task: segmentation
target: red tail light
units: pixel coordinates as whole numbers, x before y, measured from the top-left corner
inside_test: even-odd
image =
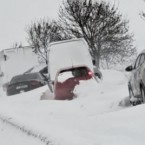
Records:
[[[88,74],[87,72],[88,76],[87,79],[91,79],[93,76],[93,72],[90,70],[88,70]]]
[[[90,69],[88,72],[88,75],[92,77],[93,75],[92,71]]]

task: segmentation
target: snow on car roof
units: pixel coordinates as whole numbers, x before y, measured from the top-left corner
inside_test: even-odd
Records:
[[[84,39],[80,38],[81,39],[74,39],[68,40],[52,43],[49,45],[48,49],[48,53],[49,61],[48,59],[49,68],[48,68],[50,75],[51,79],[54,80],[57,73],[60,70],[72,67],[72,68],[78,66],[86,66],[90,68],[93,72],[93,66],[91,56],[89,52],[89,49],[87,44]]]
[[[44,63],[34,66],[32,71],[30,72],[39,72],[40,71],[47,66],[45,63]]]

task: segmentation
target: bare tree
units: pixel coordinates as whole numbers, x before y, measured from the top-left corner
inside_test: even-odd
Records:
[[[115,44],[114,42],[106,45],[104,49],[102,49],[101,54],[101,60],[105,62],[107,63],[105,64],[109,64],[108,65],[107,69],[108,68],[112,67],[112,64],[117,65],[122,65],[123,67],[123,64],[129,62],[129,58],[131,61],[136,56],[137,52],[136,48],[133,46],[132,41],[134,40],[130,39],[126,39],[119,43]],[[102,47],[104,47],[103,45]]]
[[[141,18],[145,21],[145,13],[142,9],[141,12],[139,14]],[[145,2],[145,0],[141,0],[144,2]]]
[[[123,20],[122,15],[119,13],[117,8],[115,8],[115,5],[112,5],[103,1],[99,2],[94,0],[65,0],[63,3],[62,7],[60,8],[59,15],[60,21],[63,26],[67,32],[68,33],[76,37],[84,37],[90,48],[90,52],[92,56],[93,59],[96,60],[96,66],[100,66],[100,60],[107,56],[109,56],[108,58],[117,54],[123,57],[132,55],[135,53],[135,49],[132,45],[133,38],[133,34],[129,34],[128,20]]]
[[[62,40],[70,38],[69,37],[69,35],[66,35],[65,31],[63,34],[63,28],[54,21],[51,21],[51,22],[47,20],[47,21],[43,19],[37,22],[35,22],[29,26],[27,30],[28,38],[28,42],[32,47],[34,51],[41,59],[47,63],[47,48],[50,42]]]

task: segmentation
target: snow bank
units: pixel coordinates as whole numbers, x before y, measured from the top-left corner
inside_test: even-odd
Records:
[[[123,73],[116,71],[106,70],[102,71],[103,75],[103,80],[98,82],[94,80],[87,81],[83,82],[81,86],[77,86],[76,91],[78,93],[78,97],[72,101],[46,100],[40,100],[40,95],[48,89],[47,86],[28,92],[17,95],[6,97],[0,97],[0,115],[4,118],[10,118],[11,123],[17,124],[15,126],[23,127],[34,134],[38,134],[42,137],[46,137],[50,140],[52,144],[67,145],[78,145],[82,144],[85,145],[92,144],[114,145],[118,144],[120,145],[125,144],[127,145],[131,143],[135,145],[136,142],[143,145],[143,140],[138,135],[137,139],[133,138],[131,141],[131,137],[137,135],[137,134],[131,130],[137,129],[139,131],[140,127],[134,127],[129,123],[129,119],[132,120],[138,114],[138,118],[144,114],[137,113],[137,110],[134,110],[135,116],[130,112],[136,108],[125,109],[125,106],[123,107],[119,106],[120,101],[124,99],[128,95],[127,86],[127,81]],[[137,123],[141,120],[137,118],[135,123],[133,124]],[[124,138],[128,141],[125,143]],[[127,123],[126,118],[128,118],[128,122]],[[140,117],[143,119],[145,117]],[[124,109],[123,111],[120,110]],[[119,142],[116,141],[119,140]]]

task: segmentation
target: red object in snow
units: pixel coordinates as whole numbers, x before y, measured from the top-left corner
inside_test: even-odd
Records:
[[[78,85],[80,80],[87,80],[91,79],[93,75],[91,71],[86,68],[85,67],[86,71],[85,69],[85,74],[77,75],[68,79],[63,82],[58,82],[57,78],[56,81],[54,85],[54,89],[55,97],[56,100],[63,100],[67,99],[69,100],[73,99],[74,95],[73,91],[74,91],[75,86]],[[72,69],[71,71],[73,71]],[[81,68],[82,70],[82,67]]]
[[[68,99],[69,100],[73,99],[74,94],[73,91],[76,85],[79,84],[79,80],[78,82],[75,78],[70,78],[65,81],[61,83],[62,82],[57,82],[55,85],[55,99],[58,100],[63,100]]]

